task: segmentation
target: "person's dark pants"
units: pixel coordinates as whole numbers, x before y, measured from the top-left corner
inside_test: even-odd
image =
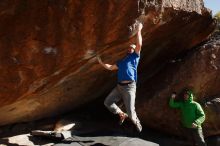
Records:
[[[186,131],[185,135],[188,140],[194,145],[192,146],[207,146],[204,139],[202,128],[197,128],[199,129],[195,128],[197,129],[191,128],[186,128],[185,127]]]

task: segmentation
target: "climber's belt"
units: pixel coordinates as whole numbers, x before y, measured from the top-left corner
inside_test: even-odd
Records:
[[[133,83],[135,81],[133,81],[125,83],[119,82],[118,85],[123,86],[125,86]]]

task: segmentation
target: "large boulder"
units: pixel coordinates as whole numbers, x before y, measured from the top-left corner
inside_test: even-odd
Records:
[[[0,66],[1,70],[0,75],[0,125],[3,125],[17,122],[34,120],[62,113],[80,106],[109,92],[116,82],[115,77],[115,73],[110,73],[104,70],[97,62],[95,57],[98,52],[105,62],[113,63],[124,55],[126,51],[126,46],[132,41],[135,34],[135,29],[134,24],[136,19],[145,22],[144,28],[142,32],[144,48],[142,52],[141,68],[141,72],[145,72],[144,76],[148,78],[153,75],[164,61],[183,51],[191,48],[201,42],[204,41],[214,28],[213,20],[209,12],[204,7],[202,0],[157,0],[153,1],[149,0],[82,0],[78,1],[70,0],[24,0],[16,1],[0,0]]]
[[[180,120],[180,111],[169,108],[168,104],[170,97],[171,93],[175,91],[179,94],[179,98],[181,98],[181,93],[184,88],[191,88],[194,92],[196,96],[195,101],[199,102],[202,106],[206,114],[206,119],[203,125],[205,136],[212,136],[220,134],[220,117],[219,119],[220,111],[220,93],[219,89],[220,85],[220,80],[219,76],[220,72],[220,34],[215,34],[209,41],[199,47],[194,49],[175,58],[166,64],[163,69],[162,69],[150,79],[142,78],[142,83],[139,88],[138,97],[140,97],[140,100],[138,100],[138,112],[144,124],[156,129],[169,133],[179,135],[183,134],[182,130],[183,130]]]

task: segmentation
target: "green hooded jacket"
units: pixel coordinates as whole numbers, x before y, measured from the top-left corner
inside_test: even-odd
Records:
[[[184,127],[188,128],[192,128],[192,123],[195,123],[199,129],[200,127],[201,129],[201,124],[204,122],[205,118],[205,114],[200,104],[194,101],[193,102],[193,97],[194,97],[192,92],[190,91],[186,92],[188,93],[189,97],[187,101],[179,102],[174,101],[173,97],[172,99],[171,97],[169,103],[170,107],[175,108],[179,108],[181,111],[181,120]]]

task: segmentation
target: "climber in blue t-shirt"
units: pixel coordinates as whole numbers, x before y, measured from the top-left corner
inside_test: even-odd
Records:
[[[142,127],[136,113],[135,108],[136,89],[137,75],[137,69],[140,57],[140,53],[142,45],[142,38],[141,31],[144,25],[140,23],[137,25],[136,44],[131,44],[128,48],[128,52],[127,56],[120,60],[115,64],[114,65],[108,64],[103,63],[100,57],[96,57],[101,65],[105,68],[112,71],[113,70],[118,70],[117,75],[118,73],[118,83],[117,85],[107,97],[104,103],[107,108],[113,113],[119,115],[120,119],[120,123],[121,125],[128,116],[135,125],[138,131],[140,132],[142,131]],[[126,113],[121,110],[116,104],[117,102],[121,100],[122,99],[123,101],[126,109]]]

